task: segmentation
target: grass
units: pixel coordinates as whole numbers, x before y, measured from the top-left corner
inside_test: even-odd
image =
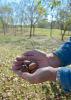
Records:
[[[37,85],[33,85],[20,78],[14,73],[13,73],[11,69],[12,67],[12,62],[15,58],[16,56],[20,55],[28,50],[37,49],[43,50],[48,53],[49,52],[55,51],[63,42],[60,41],[59,35],[58,35],[56,35],[51,39],[47,33],[49,33],[49,30],[48,31],[45,29],[36,29],[36,36],[31,38],[32,39],[28,38],[28,34],[26,37],[26,35],[22,35],[22,36],[18,34],[17,36],[11,35],[9,35],[3,36],[1,33],[0,38],[0,100],[56,100],[55,97],[58,94],[56,93],[60,94],[59,98],[63,98],[59,100],[70,100],[71,96],[70,94],[65,95],[63,91],[58,83],[57,84],[55,83],[50,82],[49,84],[49,82],[45,82],[42,84]],[[58,34],[59,34],[58,31],[60,30],[57,30],[56,29],[54,33],[56,33],[56,32],[57,31],[57,33]]]

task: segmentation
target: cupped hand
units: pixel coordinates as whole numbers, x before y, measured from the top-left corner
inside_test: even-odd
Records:
[[[49,69],[49,66],[56,67],[59,67],[60,63],[59,58],[58,60],[57,56],[53,55],[52,53],[50,54],[46,54],[46,53],[39,50],[30,50],[32,51],[28,51],[20,56],[21,57],[16,57],[16,58],[13,64],[12,68],[14,72],[24,79],[30,82],[31,83],[38,83],[43,82],[47,80],[53,80],[52,78],[53,76],[54,71],[53,72],[52,74],[51,71],[52,73],[52,69],[51,67]],[[30,74],[30,73],[25,71],[23,72],[20,70],[22,66],[22,65],[25,60],[33,61],[37,63],[38,66],[36,71],[34,73]],[[57,69],[55,67],[53,70],[55,70]],[[50,75],[50,79],[49,78]]]
[[[56,75],[58,68],[48,67],[43,67],[45,68],[40,68],[35,71],[35,72],[31,74],[27,72],[24,72],[24,73],[19,70],[20,71],[16,71],[16,72],[18,75],[20,77],[29,82],[33,84],[41,83],[47,81],[56,81]]]
[[[13,68],[12,66],[13,70],[15,70],[20,69],[25,59],[26,60],[35,61],[37,63],[38,67],[38,68],[47,67],[49,65],[48,58],[45,52],[38,50],[30,50],[32,51],[27,51],[27,52],[18,57],[16,57],[15,61],[13,63]]]

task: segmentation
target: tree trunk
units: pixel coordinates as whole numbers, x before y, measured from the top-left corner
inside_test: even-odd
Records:
[[[16,37],[16,25],[14,25],[14,34]]]
[[[35,25],[33,25],[33,36],[35,36]]]
[[[64,38],[66,30],[64,30],[63,34],[62,32],[62,36],[61,40],[64,41]]]
[[[62,32],[62,28],[61,31],[61,36],[63,33]]]
[[[5,28],[5,24],[2,18],[1,17],[1,21],[3,26],[2,25],[4,36],[6,33]]]
[[[3,24],[3,31],[4,35],[6,35],[5,26],[4,22]]]
[[[23,34],[23,30],[22,23],[20,27],[21,29],[21,34]]]
[[[51,21],[50,28],[50,37],[52,37],[52,23]]]
[[[31,21],[30,30],[30,39],[32,35],[32,30],[33,26]]]

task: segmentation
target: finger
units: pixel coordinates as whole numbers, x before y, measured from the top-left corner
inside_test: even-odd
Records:
[[[35,49],[31,51],[26,51],[28,52],[24,53],[25,56],[28,55],[32,56],[37,54],[37,55],[41,54],[43,55],[47,54],[43,51],[37,50],[39,49]]]
[[[19,70],[20,71],[15,70],[17,71],[14,71],[18,76],[27,81],[33,84],[37,84],[38,82],[36,76],[33,74],[27,73],[29,72],[24,72],[24,73]]]
[[[34,51],[28,51],[22,55],[26,56],[33,56],[34,55]]]
[[[31,83],[33,79],[32,78],[32,74],[28,73],[29,72],[24,72],[24,73],[20,71],[15,71],[15,72],[18,76]]]
[[[22,78],[28,81],[33,84],[35,84],[39,83],[39,82],[38,78],[39,80],[38,75],[38,71],[35,71],[35,72],[31,74],[27,72],[25,72],[22,74]]]
[[[13,71],[20,70],[21,68],[21,66],[17,66],[13,65],[12,68]]]
[[[24,55],[25,59],[28,60],[32,61],[36,60],[35,56],[33,55]]]
[[[16,66],[19,66],[23,64],[25,62],[23,61],[19,61],[15,60],[14,62],[13,60],[13,64]]]
[[[21,77],[25,80],[31,83],[34,83],[34,78],[33,74],[27,73],[29,72],[24,72]]]
[[[22,55],[23,56],[20,56],[16,57],[17,62],[18,61],[22,61],[26,60],[26,57]]]
[[[19,70],[15,70],[14,72],[20,77],[22,77],[23,72],[22,72]]]
[[[29,79],[31,76],[31,74],[27,72],[25,72],[22,74],[22,78],[26,80],[30,80]]]

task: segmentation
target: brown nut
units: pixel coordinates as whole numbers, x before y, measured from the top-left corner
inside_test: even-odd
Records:
[[[20,69],[22,72],[27,72],[31,73],[35,72],[35,71],[37,68],[37,64],[35,62],[27,60],[26,59]]]
[[[37,64],[33,62],[29,65],[29,70],[31,71],[35,69],[37,69]]]

